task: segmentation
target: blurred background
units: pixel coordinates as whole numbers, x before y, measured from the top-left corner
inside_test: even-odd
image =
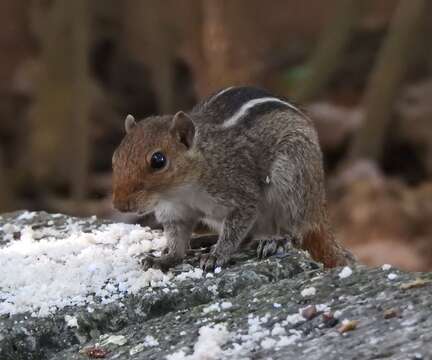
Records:
[[[389,263],[408,270],[432,270],[432,2],[425,0],[325,0],[275,0],[264,3],[260,0],[90,0],[0,0],[0,212],[22,209],[43,210],[82,216],[93,215],[123,221],[152,221],[118,214],[111,207],[111,155],[123,136],[123,121],[128,112],[140,118],[150,115],[190,109],[198,100],[223,87],[238,84],[255,84],[287,97],[306,110],[316,123],[325,157],[329,208],[338,237],[362,261],[370,265]]]

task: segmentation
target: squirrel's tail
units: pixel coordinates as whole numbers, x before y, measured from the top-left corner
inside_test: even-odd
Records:
[[[320,225],[319,227],[309,230],[303,238],[302,245],[303,250],[307,250],[315,261],[323,263],[325,267],[331,268],[332,267],[343,266],[355,263],[356,261],[353,255],[339,243],[338,243],[329,226],[327,225]]]

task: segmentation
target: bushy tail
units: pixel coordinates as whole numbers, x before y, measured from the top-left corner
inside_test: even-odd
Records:
[[[325,267],[329,268],[354,264],[356,261],[353,255],[339,243],[336,240],[329,226],[325,225],[322,225],[317,228],[311,230],[304,235],[301,248],[308,251],[314,260],[323,263]]]

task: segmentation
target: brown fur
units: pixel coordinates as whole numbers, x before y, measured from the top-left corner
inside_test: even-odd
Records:
[[[135,211],[140,210],[137,202],[141,199],[147,199],[151,202],[155,194],[161,193],[165,190],[186,182],[194,174],[189,168],[189,164],[182,156],[186,149],[182,143],[174,140],[174,135],[169,130],[169,126],[172,120],[172,116],[148,118],[145,122],[138,123],[135,127],[123,140],[118,150],[114,153],[113,160],[113,203],[116,208],[128,211]],[[168,166],[161,170],[155,171],[150,166],[151,155],[157,151],[162,151],[166,156],[169,162]]]
[[[308,251],[312,258],[316,261],[323,263],[326,268],[349,265],[355,262],[353,255],[339,244],[336,240],[330,229],[327,226],[323,225],[318,228],[311,230],[305,234],[302,244],[302,249]]]

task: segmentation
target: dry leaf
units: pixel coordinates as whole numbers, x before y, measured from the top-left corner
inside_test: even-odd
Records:
[[[389,308],[391,309],[386,309],[384,312],[384,318],[387,319],[393,318],[395,317],[399,317],[401,315],[401,311],[399,309],[395,308]]]
[[[94,346],[95,347],[88,347],[82,350],[82,354],[83,353],[89,357],[94,359],[98,359],[105,358],[108,354],[109,352],[103,348]]]
[[[431,282],[430,280],[426,280],[419,278],[418,278],[413,281],[400,285],[400,289],[404,290],[414,288],[425,286],[425,285],[430,283]]]
[[[354,330],[357,328],[358,322],[357,320],[346,320],[348,321],[344,321],[338,329],[339,333],[343,334],[344,333]]]

